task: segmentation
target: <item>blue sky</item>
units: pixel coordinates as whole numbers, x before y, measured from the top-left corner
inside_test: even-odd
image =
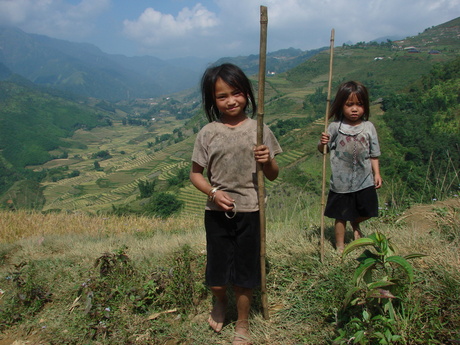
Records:
[[[214,59],[218,57],[257,54],[259,50],[260,25],[259,21],[260,5],[268,6],[268,36],[267,51],[272,51],[292,47],[306,50],[329,46],[331,28],[335,28],[335,42],[337,46],[345,42],[367,41],[386,36],[408,36],[415,35],[432,26],[440,24],[460,16],[460,0],[242,0],[20,0],[0,0],[0,24],[13,25],[29,33],[35,33],[71,41],[93,43],[107,53],[123,54],[129,56],[150,55],[165,59],[192,56]]]

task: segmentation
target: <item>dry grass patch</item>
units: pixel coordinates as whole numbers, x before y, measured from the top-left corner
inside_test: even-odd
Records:
[[[11,323],[4,333],[20,332],[10,340],[31,340],[31,335],[39,336],[41,344],[71,343],[76,344],[229,344],[232,338],[236,316],[232,304],[223,332],[215,335],[205,323],[211,306],[211,299],[203,283],[205,256],[205,241],[202,212],[197,216],[189,215],[163,220],[146,217],[103,217],[76,213],[48,214],[20,212],[0,212],[2,278],[13,272],[43,291],[42,299],[50,293],[50,299],[33,313],[28,309],[21,309],[27,318]],[[350,287],[356,260],[351,256],[342,262],[333,247],[332,221],[326,220],[325,260],[322,264],[319,259],[319,205],[305,195],[292,195],[284,200],[271,201],[267,210],[267,282],[270,320],[262,319],[258,291],[252,308],[251,323],[254,344],[330,344],[337,335],[337,320],[345,292]],[[368,234],[378,230],[390,237],[401,255],[416,252],[426,253],[427,257],[412,261],[415,271],[415,282],[404,299],[408,306],[397,330],[409,344],[434,344],[435,338],[444,343],[457,339],[455,323],[460,313],[460,266],[457,240],[449,241],[446,226],[458,221],[458,209],[455,203],[452,208],[444,209],[445,205],[433,205],[432,215],[446,210],[430,230],[421,232],[409,222],[409,217],[396,221],[385,223],[378,219],[366,223],[363,230]],[[5,292],[0,307],[12,298],[12,285],[2,280],[0,288]],[[84,313],[89,291],[95,295],[89,312]],[[109,263],[109,274],[103,277],[100,264],[105,260]],[[17,266],[22,262],[27,263],[21,269]],[[291,207],[281,207],[282,202]]]

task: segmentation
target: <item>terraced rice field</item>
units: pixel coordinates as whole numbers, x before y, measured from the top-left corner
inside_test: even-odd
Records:
[[[183,212],[189,214],[200,214],[203,212],[206,201],[206,195],[197,190],[193,185],[188,185],[181,189],[178,195],[178,199],[184,202],[185,206]],[[299,151],[290,151],[279,155],[276,159],[278,163],[281,167],[286,166],[296,161],[305,155]],[[277,178],[275,181],[271,181],[265,180],[265,187],[267,192],[276,185],[283,181],[281,178]]]
[[[108,138],[96,133],[93,138],[102,138],[99,143],[96,139],[92,145],[92,151],[96,152],[102,149],[108,149],[108,142],[110,146],[109,152],[113,153],[112,158],[99,162],[102,171],[95,171],[94,161],[89,154],[80,160],[69,165],[69,170],[77,169],[81,172],[79,176],[44,184],[44,193],[47,201],[43,211],[55,209],[70,211],[80,210],[90,212],[109,210],[115,205],[127,205],[136,200],[139,194],[138,185],[139,181],[149,181],[156,178],[160,183],[167,181],[176,175],[179,170],[189,165],[195,137],[192,136],[178,143],[170,145],[160,151],[154,152],[154,150],[141,143],[134,145],[126,146],[128,138],[112,137]],[[178,198],[184,202],[184,213],[202,214],[207,197],[190,184],[186,184],[177,194]],[[286,166],[296,161],[304,155],[299,151],[288,151],[278,156],[277,161],[281,167]],[[266,181],[266,189],[269,190],[282,180],[278,179],[273,182]],[[139,136],[138,131],[128,130],[130,136]],[[126,149],[129,154],[120,154],[119,151]]]
[[[189,163],[184,158],[175,156],[174,152],[191,151],[191,140],[185,140],[179,143],[169,146],[168,149],[153,153],[149,150],[140,150],[129,157],[121,155],[99,163],[105,171],[95,171],[92,165],[93,161],[87,162],[87,166],[80,176],[46,184],[44,193],[47,201],[43,211],[54,209],[67,210],[83,210],[91,212],[111,208],[113,204],[126,204],[134,200],[138,192],[138,181],[143,180],[150,180],[155,177],[165,181],[176,174],[177,170]],[[100,187],[97,182],[102,179],[107,180],[108,187]]]

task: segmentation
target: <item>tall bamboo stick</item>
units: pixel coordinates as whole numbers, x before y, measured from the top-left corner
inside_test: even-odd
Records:
[[[324,262],[324,226],[324,213],[326,201],[325,195],[326,181],[327,152],[327,145],[324,145],[323,150],[323,159],[322,182],[322,188],[321,211],[321,238],[320,242],[321,262]],[[334,29],[331,30],[330,47],[330,55],[329,76],[328,83],[327,100],[325,117],[325,121],[324,132],[327,132],[328,127],[328,123],[329,111],[331,100],[332,69],[333,67],[334,41],[334,37],[335,33]]]
[[[263,168],[261,163],[257,163],[258,195],[260,219],[260,256],[261,278],[261,295],[262,311],[264,319],[268,320],[269,318],[267,293],[266,284],[266,268],[265,264],[266,248],[266,230],[265,207],[265,189]],[[263,6],[260,6],[260,41],[259,64],[258,97],[257,130],[257,144],[258,146],[263,144],[263,128],[264,106],[265,79],[266,61],[267,27],[268,22],[267,7]]]

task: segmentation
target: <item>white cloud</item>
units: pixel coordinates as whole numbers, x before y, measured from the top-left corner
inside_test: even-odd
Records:
[[[211,35],[211,29],[217,26],[219,22],[215,14],[209,11],[202,5],[198,3],[191,9],[186,7],[180,11],[176,17],[170,14],[164,14],[151,8],[147,8],[136,21],[124,20],[124,31],[125,35],[144,44],[147,48],[155,45],[172,44],[185,40],[192,43],[199,39],[203,39],[203,36]]]
[[[75,5],[70,4],[62,0],[0,0],[0,21],[4,24],[17,26],[28,32],[43,34],[58,38],[72,39],[76,39],[84,37],[89,34],[95,26],[94,19],[110,6],[110,0],[82,0]]]
[[[330,32],[333,27],[336,33],[336,44],[341,44],[347,41],[367,41],[385,36],[399,35],[403,36],[416,34],[433,25],[437,25],[454,18],[460,14],[460,0],[322,0],[266,0],[262,3],[268,7],[268,51],[291,47],[306,49],[312,49],[329,45]],[[254,37],[259,30],[258,21],[260,0],[249,0],[239,1],[239,5],[225,0],[216,0],[226,17],[221,16],[223,25],[232,26],[238,20],[244,24],[234,30],[240,37],[243,33],[248,38],[244,45],[248,49],[256,43]],[[252,42],[248,45],[250,37]]]

